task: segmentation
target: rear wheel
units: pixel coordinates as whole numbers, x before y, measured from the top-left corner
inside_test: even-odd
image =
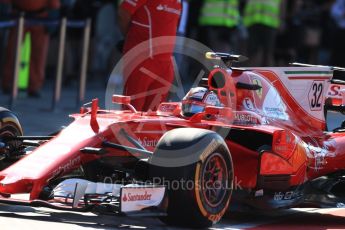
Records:
[[[193,227],[208,227],[220,220],[228,208],[232,191],[233,175],[232,159],[229,150],[222,137],[214,132],[207,130],[191,128],[183,128],[170,131],[163,136],[157,145],[156,149],[150,162],[150,176],[155,183],[162,184],[166,186],[168,190],[168,216],[163,218],[162,221],[170,225]]]
[[[2,146],[0,146],[0,170],[2,170],[10,164],[11,164],[14,159],[13,158],[11,159],[20,148],[21,146],[21,141],[13,140],[9,140],[8,137],[21,136],[23,135],[22,129],[20,124],[16,116],[10,111],[2,107],[0,107],[0,142]]]

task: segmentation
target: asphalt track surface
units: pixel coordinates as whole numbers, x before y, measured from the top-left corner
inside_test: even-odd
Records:
[[[92,213],[82,213],[58,211],[45,208],[37,208],[18,206],[0,205],[0,230],[22,229],[29,230],[37,230],[42,229],[47,230],[59,229],[63,230],[76,229],[176,229],[165,225],[155,218],[131,217],[103,216],[98,216]],[[345,209],[300,209],[280,210],[272,212],[232,213],[228,213],[219,224],[215,225],[210,229],[225,229],[229,230],[234,229],[299,229],[304,230],[315,229],[319,230],[334,229],[345,229]],[[76,92],[75,88],[64,89],[62,97],[62,102],[58,104],[58,109],[53,112],[50,109],[51,95],[49,88],[44,91],[42,99],[28,99],[25,94],[21,93],[13,109],[19,117],[22,123],[24,130],[27,135],[44,135],[59,129],[60,126],[67,125],[72,120],[66,117],[70,113],[78,111],[75,105]],[[330,128],[336,128],[345,117],[345,116],[338,114],[330,114],[328,122]],[[104,100],[104,90],[100,87],[92,87],[88,92],[88,100],[95,96],[99,97],[101,101]],[[1,105],[6,106],[9,98],[1,95],[0,100]]]
[[[82,213],[58,211],[44,208],[37,208],[17,206],[0,205],[0,222],[2,230],[23,229],[27,230],[48,229],[60,229],[64,230],[75,229],[181,229],[166,226],[156,218],[132,217],[102,216],[98,216],[92,213]],[[211,228],[215,230],[222,229],[230,230],[235,229],[280,229],[284,230],[295,229],[307,230],[312,229],[321,230],[332,229],[345,229],[345,209],[314,209],[297,209],[283,210],[266,213],[229,213],[223,218],[221,222]]]

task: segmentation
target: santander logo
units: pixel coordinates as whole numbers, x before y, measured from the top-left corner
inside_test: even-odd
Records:
[[[134,194],[132,193],[124,194],[122,200],[124,202],[141,201],[146,201],[151,200],[152,194],[147,193],[147,192],[146,190],[144,194]]]

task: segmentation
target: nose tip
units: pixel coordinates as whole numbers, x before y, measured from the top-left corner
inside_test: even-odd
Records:
[[[30,192],[30,191],[32,188],[32,183],[26,179],[22,178],[23,177],[11,176],[6,176],[2,178],[0,178],[0,194],[2,193],[7,194],[26,193]]]

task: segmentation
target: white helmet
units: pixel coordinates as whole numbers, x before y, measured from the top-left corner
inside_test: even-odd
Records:
[[[203,112],[205,109],[206,105],[213,106],[222,106],[222,105],[217,95],[212,91],[211,91],[204,87],[194,87],[196,88],[191,88],[190,90],[183,99],[182,102],[182,115],[188,117],[190,117],[197,113]]]

